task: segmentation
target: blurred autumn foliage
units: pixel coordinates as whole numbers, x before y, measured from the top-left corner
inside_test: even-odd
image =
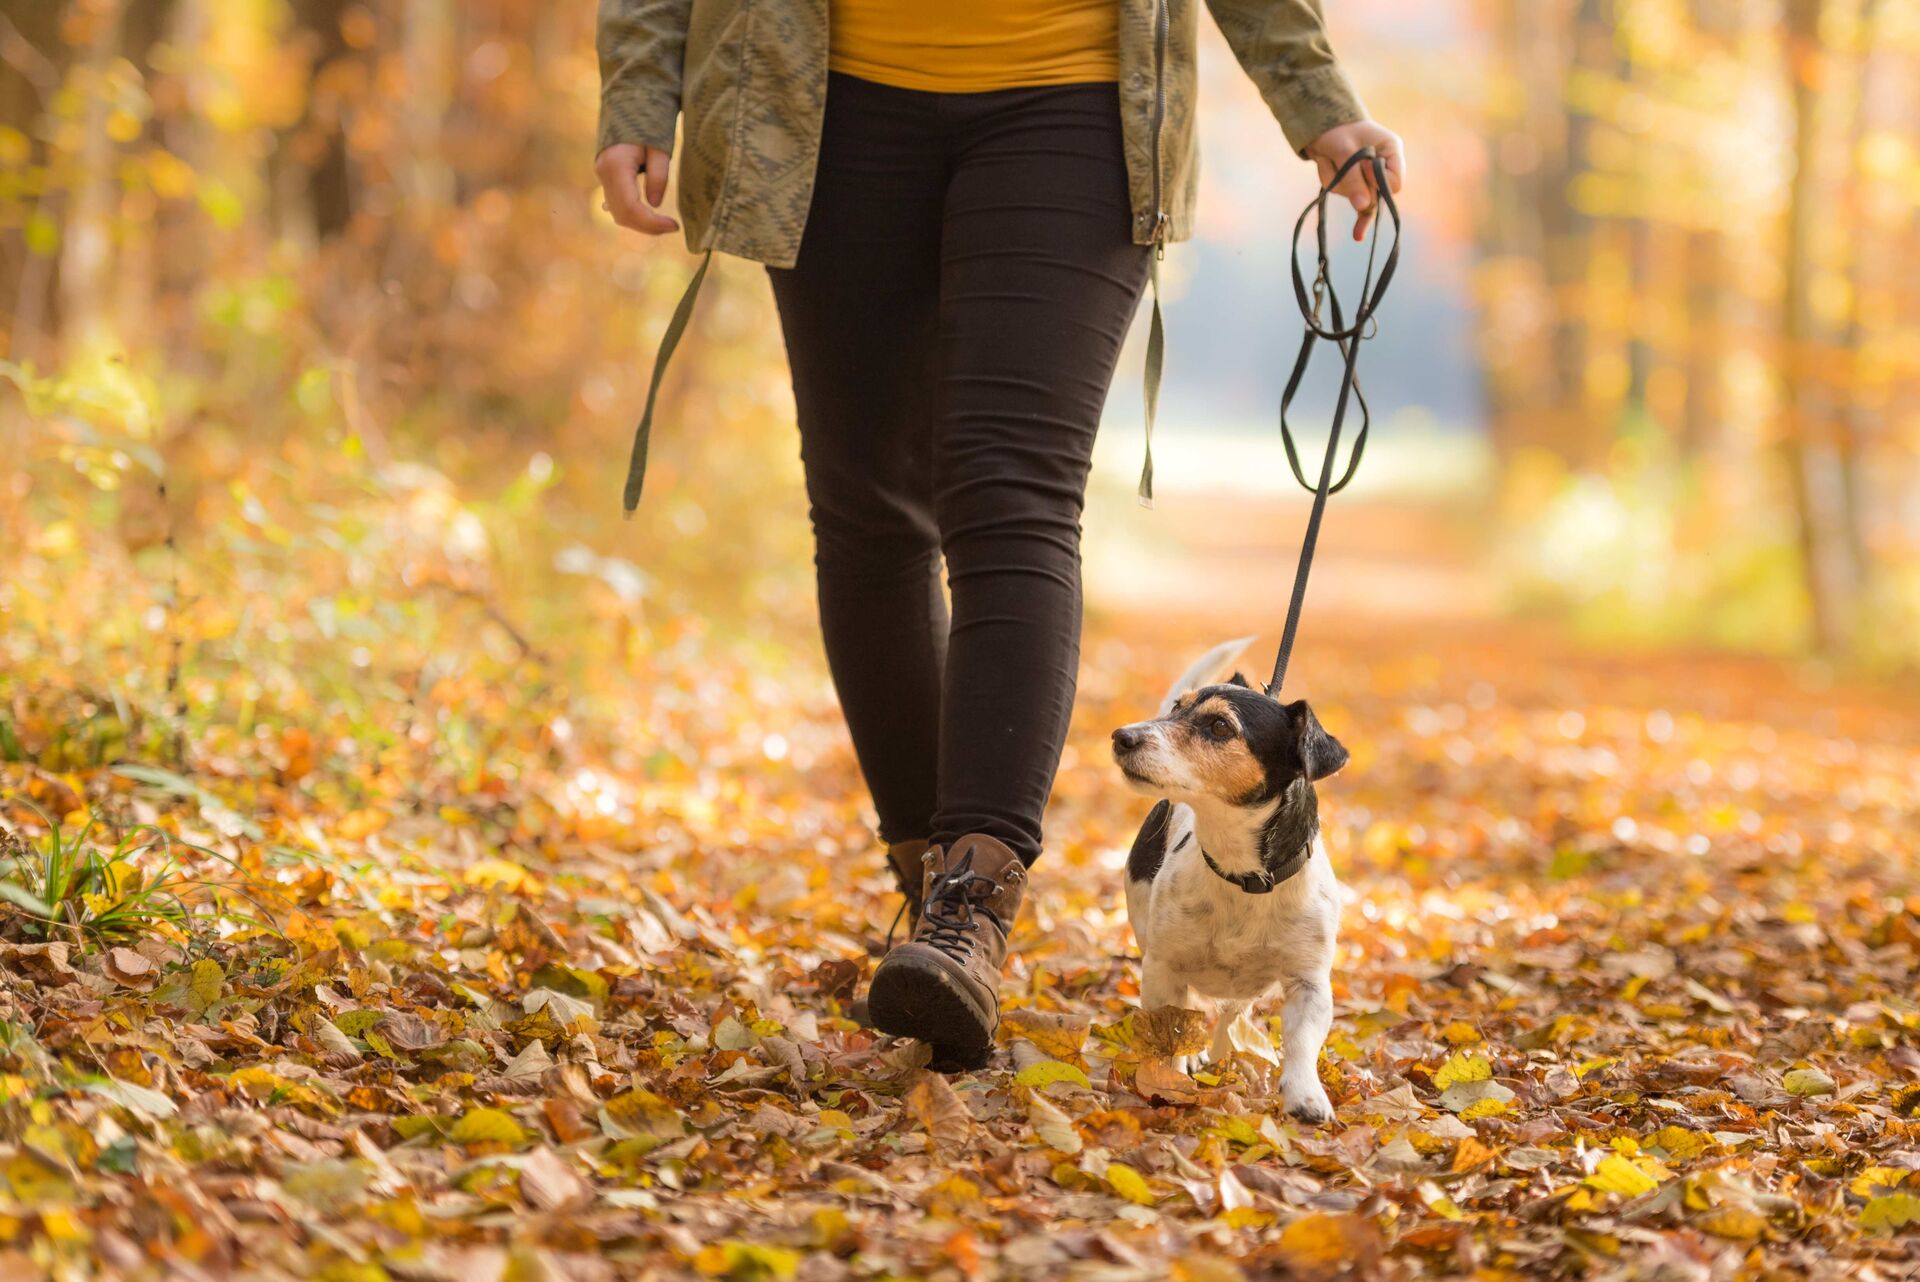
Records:
[[[1118,789],[1101,747],[1199,648],[1274,620],[1299,511],[1267,495],[1173,494],[1135,525],[1090,512],[1091,622],[1077,710],[993,1069],[948,1081],[846,1017],[893,902],[818,652],[784,362],[756,271],[718,266],[673,371],[646,505],[630,525],[612,516],[643,367],[689,268],[681,247],[616,236],[591,192],[592,6],[516,0],[0,0],[0,1277],[520,1278],[1906,1277],[1920,1266],[1920,707],[1905,680],[1920,652],[1919,14],[1911,0],[1333,2],[1339,42],[1416,145],[1410,224],[1466,260],[1483,420],[1457,425],[1491,460],[1432,504],[1361,495],[1333,513],[1296,679],[1356,758],[1325,790],[1330,847],[1351,889],[1325,1078],[1340,1120],[1307,1132],[1277,1113],[1267,1055],[1175,1074],[1180,1022],[1141,1017],[1118,872],[1142,808]],[[1404,277],[1381,325],[1403,342],[1422,286]],[[1368,470],[1421,471],[1383,425]],[[1210,218],[1238,220],[1217,152]]]
[[[1916,252],[1915,56],[1920,53],[1920,10],[1897,0],[1787,0],[1779,4],[1574,2],[1566,5],[1480,4],[1501,75],[1487,98],[1486,184],[1481,201],[1483,334],[1491,428],[1500,444],[1512,514],[1541,530],[1547,555],[1601,610],[1670,607],[1680,628],[1732,643],[1797,644],[1911,660],[1916,629],[1915,556],[1920,434],[1912,408],[1920,358],[1920,312],[1906,264]]]

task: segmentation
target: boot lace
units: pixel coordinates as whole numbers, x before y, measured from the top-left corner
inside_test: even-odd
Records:
[[[933,879],[923,909],[923,923],[926,927],[925,942],[957,958],[970,954],[977,941],[978,915],[988,917],[1005,935],[1008,927],[986,903],[1001,887],[993,877],[970,870],[975,853],[971,849],[958,864]]]

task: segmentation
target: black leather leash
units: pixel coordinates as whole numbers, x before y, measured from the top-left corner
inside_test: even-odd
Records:
[[[1291,657],[1327,498],[1350,484],[1360,463],[1370,428],[1370,415],[1357,378],[1357,355],[1395,271],[1400,248],[1401,221],[1389,187],[1384,163],[1372,147],[1363,147],[1346,160],[1301,213],[1293,233],[1292,280],[1305,327],[1301,348],[1281,400],[1280,421],[1283,442],[1294,478],[1315,495],[1301,549],[1290,603],[1268,694],[1277,698]],[[1332,283],[1328,239],[1327,202],[1347,174],[1362,162],[1371,166],[1376,214],[1369,242],[1366,273],[1351,326],[1347,324]],[[1309,365],[1314,347],[1322,340],[1333,342],[1345,363],[1318,484],[1308,483],[1286,415]],[[1332,477],[1344,419],[1350,398],[1359,402],[1362,418],[1345,471],[1336,484]],[[1308,215],[1316,215],[1317,271],[1310,290],[1302,272],[1298,248]],[[1374,274],[1383,209],[1393,224],[1391,247],[1376,279]],[[1331,326],[1321,325],[1322,302],[1331,309]]]
[[[1370,429],[1370,414],[1357,377],[1357,354],[1397,266],[1401,226],[1383,162],[1370,146],[1349,157],[1299,216],[1293,235],[1292,274],[1295,293],[1306,326],[1301,347],[1280,401],[1280,422],[1283,442],[1292,473],[1300,485],[1315,494],[1268,695],[1278,697],[1293,648],[1328,495],[1344,489],[1356,475]],[[1360,298],[1352,325],[1347,324],[1331,279],[1326,204],[1336,187],[1356,165],[1365,162],[1371,166],[1377,207]],[[1334,343],[1344,359],[1343,376],[1317,485],[1307,481],[1286,415],[1307,371],[1314,347],[1323,339]],[[1211,872],[1248,894],[1267,894],[1292,877],[1305,862],[1310,850],[1297,851],[1284,868],[1241,873],[1226,872],[1203,847],[1200,854]],[[1349,399],[1358,402],[1363,419],[1339,482],[1332,476]],[[1317,270],[1310,290],[1302,272],[1297,248],[1308,215],[1317,215]],[[1381,222],[1377,209],[1383,206],[1393,225],[1392,243],[1376,280],[1375,269]],[[1321,307],[1331,308],[1331,327],[1321,325]]]

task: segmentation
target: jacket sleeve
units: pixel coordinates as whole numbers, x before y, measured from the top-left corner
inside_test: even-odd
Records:
[[[1324,24],[1321,0],[1208,0],[1209,7],[1227,42],[1275,115],[1290,146],[1298,153],[1330,128],[1366,118],[1365,109],[1334,57]]]
[[[601,79],[601,104],[597,151],[618,143],[642,144],[672,151],[681,98],[683,63],[692,0],[599,0],[596,42]]]

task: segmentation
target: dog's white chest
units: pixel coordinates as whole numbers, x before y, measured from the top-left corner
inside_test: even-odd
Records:
[[[1323,846],[1316,841],[1312,857],[1297,875],[1267,894],[1249,894],[1207,870],[1194,841],[1171,853],[1152,881],[1128,886],[1129,914],[1146,960],[1201,997],[1239,1001],[1258,1000],[1292,977],[1326,972],[1331,966],[1338,915],[1338,889]]]

